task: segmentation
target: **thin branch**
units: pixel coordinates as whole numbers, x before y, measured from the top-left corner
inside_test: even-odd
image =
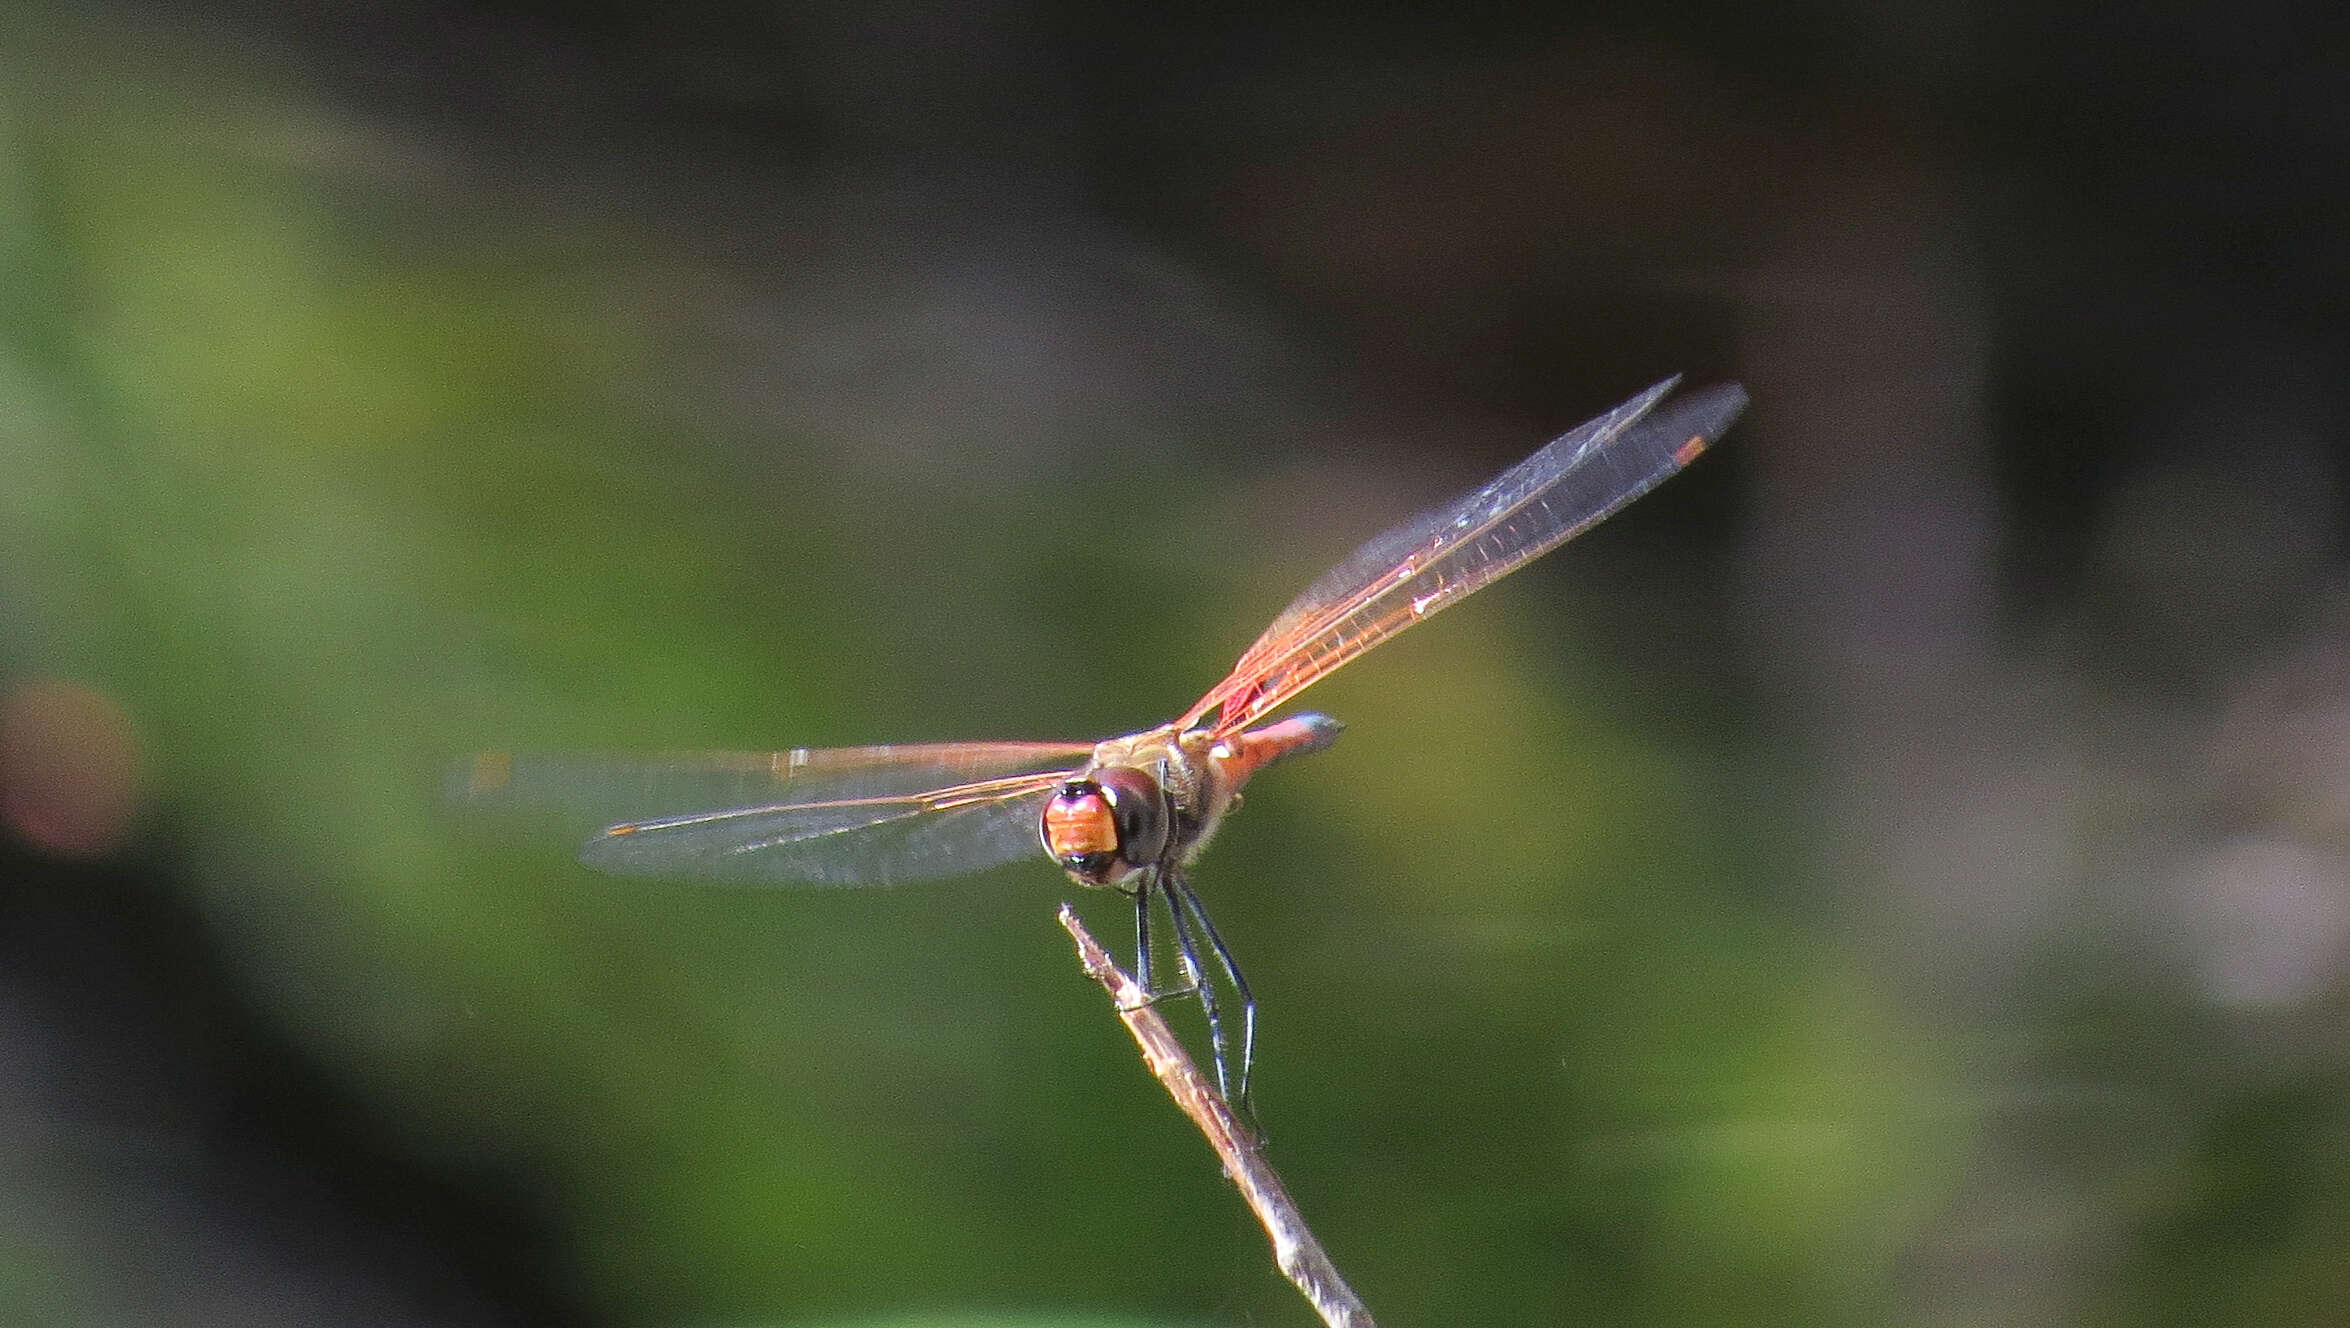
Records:
[[[1298,1287],[1330,1328],[1376,1328],[1369,1313],[1342,1278],[1308,1227],[1262,1149],[1262,1142],[1201,1073],[1142,988],[1123,972],[1065,902],[1059,910],[1059,920],[1075,941],[1083,970],[1104,986],[1154,1076],[1204,1135],[1270,1237],[1277,1266]]]

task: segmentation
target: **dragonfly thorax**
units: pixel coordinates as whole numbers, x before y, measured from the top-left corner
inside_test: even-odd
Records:
[[[1114,766],[1094,769],[1086,777],[1065,781],[1046,804],[1040,821],[1040,838],[1047,852],[1080,884],[1110,886],[1159,861],[1167,849],[1172,815],[1167,792],[1157,779],[1141,769]]]

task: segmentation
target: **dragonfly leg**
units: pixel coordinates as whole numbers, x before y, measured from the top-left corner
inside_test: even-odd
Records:
[[[1148,879],[1134,890],[1136,943],[1135,978],[1145,994],[1152,993],[1152,968],[1151,901],[1152,892]]]
[[[1177,943],[1177,956],[1188,981],[1199,996],[1208,1026],[1215,1060],[1219,1092],[1231,1101],[1229,1042],[1214,984],[1209,980],[1200,957],[1190,915],[1183,902],[1180,878],[1169,872],[1163,879],[1169,898],[1169,908]]]
[[[1196,893],[1180,875],[1170,874],[1167,881],[1171,907],[1179,918],[1186,912],[1194,919],[1241,1002],[1242,1026],[1238,1105],[1247,1112],[1257,1027],[1257,1005],[1246,979]],[[1220,1070],[1223,1050],[1219,1040],[1218,1052]]]
[[[1153,959],[1154,949],[1151,912],[1156,898],[1164,893],[1155,870],[1142,878],[1142,883],[1126,893],[1134,900],[1136,911],[1137,956],[1134,972],[1135,980],[1146,996],[1142,1004],[1155,1005],[1163,1000],[1189,997],[1197,992],[1196,982],[1166,990],[1157,989],[1153,981]],[[1168,903],[1170,911],[1174,908],[1171,897]]]

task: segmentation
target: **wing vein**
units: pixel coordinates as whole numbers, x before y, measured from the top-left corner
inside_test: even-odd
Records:
[[[1246,727],[1378,643],[1443,609],[1594,525],[1686,464],[1724,430],[1743,408],[1746,396],[1733,385],[1691,394],[1652,414],[1679,380],[1669,379],[1564,434],[1478,490],[1394,528],[1368,543],[1300,595],[1181,721],[1188,727],[1214,709],[1219,733]]]

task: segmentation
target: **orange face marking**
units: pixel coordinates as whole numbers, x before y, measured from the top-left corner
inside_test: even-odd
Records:
[[[1687,466],[1706,450],[1710,440],[1704,435],[1692,436],[1674,452],[1674,461],[1677,466]]]
[[[1043,816],[1043,838],[1049,851],[1058,859],[1115,851],[1119,848],[1115,818],[1107,798],[1097,791],[1056,795],[1046,806]]]

